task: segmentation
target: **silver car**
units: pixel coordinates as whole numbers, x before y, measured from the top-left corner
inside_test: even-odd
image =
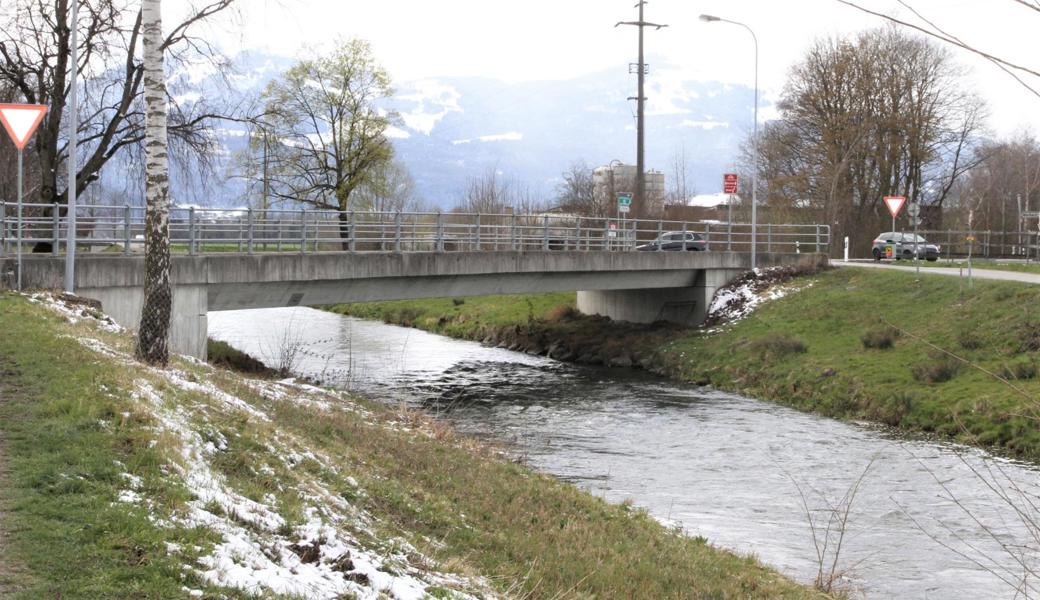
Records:
[[[884,258],[889,258],[909,260],[913,258],[916,246],[916,255],[918,259],[925,259],[929,261],[935,261],[939,258],[941,249],[939,245],[930,243],[921,236],[912,233],[894,232],[885,232],[878,235],[873,241],[872,255],[876,262]],[[888,253],[891,247],[891,254]]]

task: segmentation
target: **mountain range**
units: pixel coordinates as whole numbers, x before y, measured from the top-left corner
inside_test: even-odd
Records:
[[[413,176],[418,194],[430,207],[449,209],[458,202],[468,181],[493,169],[506,181],[522,183],[538,197],[551,199],[564,171],[579,160],[593,168],[617,160],[634,165],[636,144],[635,111],[636,78],[623,67],[564,81],[509,82],[492,78],[443,77],[395,83],[395,94],[384,106],[400,114],[400,123],[389,131],[397,156]],[[646,76],[646,168],[664,172],[670,182],[679,156],[685,155],[687,187],[705,194],[720,191],[722,173],[732,169],[742,141],[750,130],[754,95],[751,88],[720,83],[692,81],[679,70],[666,65]],[[245,98],[258,96],[267,83],[294,63],[290,58],[252,53],[238,57],[235,73],[229,78],[204,70],[180,75],[181,80],[190,79],[200,91],[176,99],[189,103],[200,94],[217,93],[218,81],[229,80],[235,92]],[[177,202],[227,206],[242,206],[244,183],[232,177],[221,177],[202,186],[189,175],[172,178],[172,191]],[[231,158],[246,147],[245,128],[232,125],[215,130],[225,173],[234,168]]]

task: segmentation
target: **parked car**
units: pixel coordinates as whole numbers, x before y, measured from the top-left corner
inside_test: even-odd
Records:
[[[645,244],[636,246],[636,250],[641,251],[655,251],[659,250],[664,251],[708,251],[707,243],[700,234],[692,232],[667,232],[663,233],[654,240]]]
[[[873,241],[872,255],[876,262],[888,256],[886,250],[890,245],[893,249],[892,258],[897,260],[902,259],[910,260],[914,257],[915,245],[916,240],[917,258],[932,261],[938,260],[941,249],[939,245],[930,243],[923,237],[912,233],[894,232],[885,232],[878,235]]]

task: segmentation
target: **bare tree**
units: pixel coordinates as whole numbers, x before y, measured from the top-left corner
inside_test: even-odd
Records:
[[[879,17],[895,25],[916,31],[949,45],[975,54],[989,61],[1011,77],[1019,84],[1031,93],[1040,97],[1040,88],[1037,84],[1037,79],[1040,79],[1040,70],[1012,62],[967,43],[955,34],[937,25],[935,21],[905,0],[896,1],[924,24],[916,24],[889,14],[869,9],[856,2],[848,0],[836,0],[842,4],[856,9],[864,13]],[[1011,0],[1019,5],[1036,13],[1040,13],[1040,5],[1034,0]]]
[[[665,204],[674,204],[685,205],[690,198],[695,192],[693,188],[688,184],[689,166],[684,143],[677,148],[673,154],[672,159],[671,179],[665,197]]]
[[[278,143],[272,145],[271,192],[273,196],[325,209],[347,211],[354,208],[354,192],[376,180],[380,169],[393,158],[393,147],[385,132],[396,120],[396,116],[378,107],[376,103],[392,94],[389,75],[376,61],[367,42],[358,38],[340,44],[329,56],[301,61],[270,84],[263,94],[268,122]],[[348,237],[348,215],[341,211],[341,237]]]
[[[144,139],[145,115],[141,96],[144,68],[137,56],[143,32],[143,18],[137,2],[129,0],[83,0],[79,13],[78,38],[82,93],[78,127],[81,158],[77,165],[76,190],[81,193],[98,175],[105,164],[125,149],[139,147]],[[70,0],[12,0],[0,9],[0,83],[12,87],[16,100],[48,105],[49,109],[35,136],[32,171],[39,183],[28,188],[34,191],[31,199],[46,203],[59,202],[66,192],[59,187],[67,167],[66,141],[62,135],[70,83],[67,78],[71,30],[68,26]],[[197,7],[161,39],[161,47],[175,65],[202,60],[220,62],[219,53],[192,33],[197,25],[230,7],[234,0],[212,0]],[[212,110],[204,101],[173,105],[168,131],[175,141],[198,157],[204,157],[211,148],[212,138],[205,133],[209,121],[227,112]]]
[[[961,84],[962,72],[946,50],[927,40],[890,27],[866,31],[850,39],[833,38],[818,41],[792,71],[779,104],[781,119],[761,132],[759,179],[769,186],[764,195],[767,204],[812,210],[812,216],[836,226],[838,236],[849,235],[861,251],[885,219],[881,198],[888,195],[902,195],[913,201],[941,207],[958,179],[980,159],[972,150],[984,116],[983,102]]]
[[[509,184],[500,177],[496,167],[488,167],[481,176],[470,178],[467,182],[460,208],[466,212],[488,214],[502,214],[509,211],[513,206]]]
[[[557,186],[557,204],[562,208],[580,215],[598,217],[604,216],[605,208],[601,202],[597,201],[592,169],[583,161],[576,161],[570,165],[569,169],[562,174],[563,181]]]
[[[415,182],[408,170],[402,163],[396,160],[391,160],[375,167],[372,177],[361,186],[356,192],[357,196],[355,203],[357,207],[381,213],[385,213],[414,211],[420,209],[420,203],[415,190]]]
[[[143,0],[142,13],[144,64],[143,74],[146,108],[146,195],[147,203],[145,237],[146,245],[144,299],[136,353],[139,359],[151,364],[165,366],[169,359],[169,334],[172,306],[172,293],[170,277],[169,216],[170,207],[167,150],[167,99],[163,57],[161,7],[161,0]]]

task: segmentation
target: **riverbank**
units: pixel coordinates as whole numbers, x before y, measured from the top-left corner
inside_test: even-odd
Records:
[[[976,281],[974,290],[961,289],[958,281],[929,276],[918,281],[910,273],[836,269],[775,284],[769,289],[753,284],[756,307],[746,317],[712,324],[700,329],[625,324],[576,314],[573,294],[393,302],[330,307],[337,312],[423,328],[434,332],[556,357],[619,366],[638,366],[678,380],[712,386],[841,419],[874,421],[911,431],[932,434],[1034,460],[1040,458],[1038,363],[1040,359],[1040,287],[1011,282]],[[730,306],[730,317],[745,312]]]
[[[613,505],[513,463],[495,449],[454,435],[449,429],[412,411],[387,409],[344,394],[286,380],[254,379],[180,357],[166,370],[147,368],[131,359],[133,339],[87,307],[0,294],[0,363],[4,384],[0,406],[0,433],[8,483],[0,492],[0,526],[6,534],[0,564],[0,587],[17,598],[214,597],[399,598],[568,597],[803,598],[819,596],[747,557],[740,557],[663,526],[631,505]]]

